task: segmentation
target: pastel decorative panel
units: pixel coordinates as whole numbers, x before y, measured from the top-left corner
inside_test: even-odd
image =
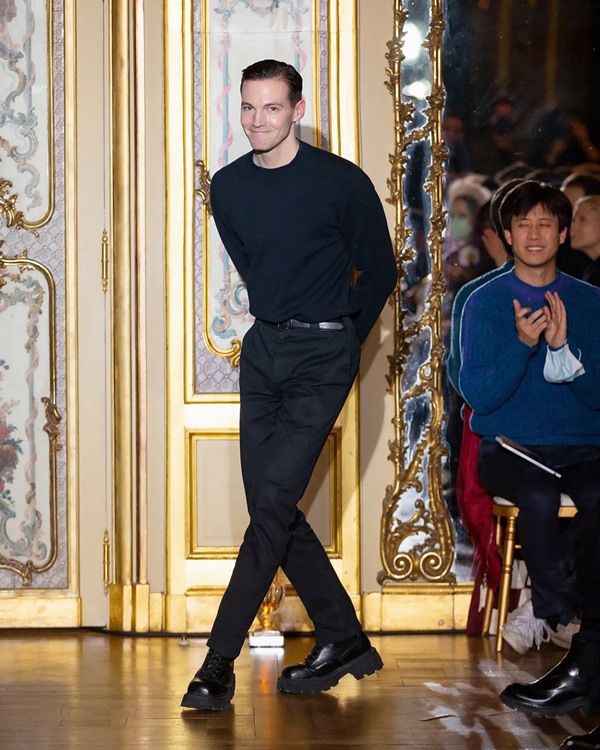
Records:
[[[0,175],[12,183],[12,188],[18,196],[17,209],[23,212],[26,222],[35,227],[47,223],[53,211],[54,177],[53,162],[54,142],[52,137],[53,65],[49,62],[53,44],[53,5],[45,0],[13,0],[0,3],[0,150],[1,156]]]
[[[50,396],[47,385],[55,377],[55,394],[51,397],[56,446],[66,444],[66,301],[65,148],[64,15],[63,0],[10,0],[0,4],[0,179],[9,184],[4,200],[15,195],[15,209],[23,213],[25,228],[10,227],[8,204],[3,201],[0,228],[0,280],[4,280],[0,326],[0,358],[6,363],[0,387],[0,408],[9,424],[16,426],[7,438],[5,423],[3,440],[22,440],[11,486],[4,480],[3,492],[11,492],[12,512],[3,507],[4,527],[0,544],[0,555],[30,568],[30,576],[11,564],[5,566],[0,558],[0,589],[65,589],[68,585],[67,494],[67,469],[66,450],[56,450],[54,457],[49,454],[49,437],[42,424],[47,406],[39,398]],[[38,284],[44,291],[41,314],[37,322],[35,381],[29,394],[23,348],[29,335],[24,322],[35,306],[28,312],[26,299]],[[31,468],[25,469],[35,454],[35,503],[30,502]],[[47,337],[52,317],[55,331],[51,341]],[[50,304],[49,289],[54,289],[54,303]],[[25,265],[12,264],[26,257]],[[10,280],[17,273],[22,281]],[[55,490],[52,514],[52,486]],[[18,304],[14,295],[24,297]],[[14,520],[7,517],[14,511]]]
[[[46,570],[53,565],[57,553],[56,524],[56,453],[61,447],[58,438],[58,424],[60,420],[55,404],[54,342],[54,291],[52,277],[44,267],[25,260],[9,262],[0,259],[0,338],[2,345],[0,356],[0,565],[18,574],[25,585],[31,585],[32,573]]]
[[[244,335],[252,322],[245,288],[222,245],[206,204],[210,175],[248,151],[250,147],[239,123],[239,83],[243,68],[260,59],[273,58],[294,64],[303,77],[307,111],[297,130],[298,137],[310,143],[330,148],[329,79],[329,3],[316,0],[206,0],[196,5],[194,16],[194,55],[195,141],[198,189],[195,210],[194,298],[194,393],[205,394],[237,392],[239,348]]]

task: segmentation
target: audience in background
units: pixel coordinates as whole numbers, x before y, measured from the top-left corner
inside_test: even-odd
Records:
[[[589,174],[581,172],[572,172],[562,181],[561,189],[569,199],[573,206],[581,197],[600,194],[600,175]]]
[[[582,279],[596,286],[600,286],[600,195],[588,195],[581,198],[575,203],[571,231],[571,246],[576,250],[583,252],[589,261],[582,275]]]

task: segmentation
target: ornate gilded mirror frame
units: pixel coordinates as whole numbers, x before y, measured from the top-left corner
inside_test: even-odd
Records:
[[[440,131],[444,98],[441,69],[441,50],[444,21],[441,0],[394,0],[394,24],[392,40],[388,42],[388,88],[393,98],[395,150],[390,156],[389,201],[395,208],[395,250],[401,280],[393,296],[394,320],[394,346],[389,361],[388,388],[394,399],[393,437],[389,442],[391,460],[394,465],[394,484],[387,487],[383,507],[380,547],[383,568],[378,577],[380,583],[421,582],[455,583],[453,566],[455,548],[454,529],[442,492],[442,464],[446,453],[443,438],[442,357],[442,300],[446,286],[441,269],[442,234],[444,229],[443,180],[445,152]],[[419,164],[424,178],[419,186],[423,210],[409,205],[407,187]],[[414,274],[419,265],[426,272]]]

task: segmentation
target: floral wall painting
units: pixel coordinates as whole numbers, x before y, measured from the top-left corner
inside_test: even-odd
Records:
[[[54,404],[55,379],[53,370],[54,292],[51,276],[41,264],[23,259],[5,259],[0,255],[0,435],[0,567],[11,570],[22,578],[23,585],[31,585],[33,573],[48,569],[56,558],[56,451],[60,449],[58,434],[59,415]]]

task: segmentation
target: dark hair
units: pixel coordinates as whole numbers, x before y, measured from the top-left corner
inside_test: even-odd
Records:
[[[536,206],[541,205],[553,215],[557,217],[560,231],[570,227],[572,214],[572,207],[570,201],[560,189],[532,180],[527,180],[522,182],[508,192],[500,204],[500,215],[502,227],[507,230],[511,230],[511,222],[514,217],[523,217]]]
[[[245,81],[254,80],[275,79],[280,78],[287,84],[290,103],[294,106],[301,100],[303,83],[302,77],[292,65],[271,59],[267,59],[253,63],[242,71],[242,75],[240,89]]]
[[[505,238],[500,215],[500,208],[503,200],[507,193],[515,187],[524,181],[518,178],[513,178],[500,186],[494,193],[490,201],[489,208],[489,213],[491,221],[496,232],[504,244],[506,251],[511,255],[513,254],[512,247]]]
[[[569,187],[576,187],[581,188],[586,196],[595,195],[600,195],[600,177],[584,173],[572,173],[563,180],[562,184],[562,188]]]

